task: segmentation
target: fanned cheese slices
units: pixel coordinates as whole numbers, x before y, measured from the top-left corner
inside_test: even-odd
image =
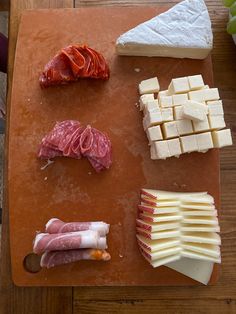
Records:
[[[212,49],[213,43],[213,37],[210,18],[204,0],[185,0],[174,6],[169,10],[137,26],[123,34],[117,39],[116,46],[117,53],[121,55],[146,56],[155,56],[181,58],[185,58],[202,59],[206,58],[209,53]]]
[[[214,203],[214,198],[205,192],[189,193],[185,193],[171,192],[147,189],[141,190],[141,205],[138,206],[137,233],[137,239],[141,254],[154,267],[165,265],[180,272],[202,283],[207,284],[210,278],[214,263],[221,263],[221,256],[220,251],[221,239],[218,233],[220,230],[217,214]],[[191,274],[191,260],[193,264],[193,274]],[[186,267],[182,267],[181,260]]]

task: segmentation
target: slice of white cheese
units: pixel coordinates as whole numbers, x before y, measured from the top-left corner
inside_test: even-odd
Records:
[[[151,240],[142,236],[138,234],[136,235],[139,245],[140,245],[145,248],[150,252],[153,252],[158,251],[163,249],[180,245],[180,240],[178,239],[171,239],[173,238],[167,239]]]
[[[180,58],[205,59],[213,47],[213,37],[210,18],[204,0],[185,0],[174,6],[169,10],[135,27],[122,35],[117,39],[116,46],[117,53],[121,55],[148,56],[158,56]]]
[[[164,266],[166,266],[174,270],[203,284],[206,285],[209,283],[213,270],[214,264],[213,262],[203,261],[186,258],[182,257],[180,260],[169,263]]]
[[[166,249],[154,252],[147,252],[149,251],[145,249],[140,247],[140,249],[143,255],[145,255],[149,262],[154,261],[156,261],[164,258],[168,256],[172,256],[180,253],[181,252],[181,248],[177,247],[173,247]]]
[[[177,222],[173,222],[167,223],[163,222],[157,223],[153,223],[145,222],[137,218],[136,223],[137,226],[147,230],[150,232],[155,232],[164,230],[175,229],[179,228],[179,223]],[[212,230],[207,230],[208,232]],[[187,229],[186,231],[188,231]]]
[[[180,231],[178,230],[166,230],[155,232],[150,232],[142,228],[137,227],[136,229],[138,234],[140,234],[145,237],[152,240],[164,239],[171,238],[176,238],[180,236]]]

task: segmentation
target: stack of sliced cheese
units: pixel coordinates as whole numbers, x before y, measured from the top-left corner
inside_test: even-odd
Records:
[[[160,91],[160,87],[157,77],[142,81],[139,85],[140,99],[140,110],[144,112],[143,126],[149,140],[151,155],[151,159],[165,159],[172,156],[179,157],[181,154],[193,152],[205,152],[213,148],[220,148],[226,146],[232,145],[231,129],[225,129],[224,112],[222,102],[220,99],[218,88],[210,88],[205,84],[201,75],[193,75],[195,76],[184,77],[173,79],[169,85],[168,90]],[[159,95],[155,99],[155,94]]]
[[[179,266],[180,262],[176,266],[175,262],[184,259],[185,263],[191,264],[193,259],[197,268],[197,261],[204,264],[204,268],[208,264],[209,273],[207,277],[203,277],[209,280],[213,268],[213,264],[221,262],[220,248],[221,240],[218,234],[220,230],[213,197],[205,192],[199,193],[185,193],[169,192],[154,190],[141,190],[141,203],[139,206],[139,213],[137,221],[137,238],[140,250],[145,259],[154,267],[170,264],[173,268]],[[191,271],[188,275],[191,277]],[[199,273],[202,273],[200,268]],[[187,268],[185,266],[185,273]]]

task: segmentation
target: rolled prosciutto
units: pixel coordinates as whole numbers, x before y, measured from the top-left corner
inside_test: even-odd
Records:
[[[109,232],[109,225],[104,222],[100,221],[96,222],[69,222],[67,223],[57,218],[53,218],[48,221],[46,225],[45,232],[51,234],[59,233],[74,232],[79,231],[90,230],[97,231],[100,236],[103,237]]]
[[[33,246],[33,253],[40,254],[47,251],[58,251],[85,248],[101,249],[103,250],[107,248],[106,237],[100,237],[97,231],[87,230],[86,231],[82,231],[63,233],[52,234],[44,233],[39,233],[36,237]]]
[[[107,261],[111,258],[110,254],[103,250],[91,249],[82,249],[78,250],[58,251],[46,252],[42,255],[40,263],[41,267],[51,268],[55,266],[66,264],[74,262],[81,260],[90,260]]]

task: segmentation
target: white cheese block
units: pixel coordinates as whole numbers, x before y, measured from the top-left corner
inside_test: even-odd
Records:
[[[179,138],[175,139],[169,140],[166,142],[168,142],[169,152],[170,152],[170,156],[174,156],[178,157],[180,156],[182,152]]]
[[[158,77],[154,77],[154,78],[147,79],[142,81],[141,82],[139,85],[139,92],[141,95],[144,94],[156,93],[159,92],[160,88],[159,82],[157,78]]]
[[[193,121],[193,126],[194,132],[200,132],[209,131],[210,129],[210,127],[209,122],[207,117],[202,121]]]
[[[206,115],[208,111],[208,107],[202,103],[191,100],[188,100],[183,106],[183,117],[186,119],[188,119],[196,121],[203,121],[205,118],[206,120]]]
[[[201,133],[196,135],[196,138],[198,147],[198,151],[201,152],[201,151],[203,152],[208,150],[214,148],[213,143],[212,137],[210,132],[205,132],[207,133]]]
[[[207,102],[208,110],[209,115],[215,116],[219,115],[223,115],[224,114],[223,105],[221,100],[217,100],[219,101],[209,101]]]
[[[202,76],[203,75],[195,75],[193,76],[188,76],[189,83],[190,89],[191,90],[196,90],[201,89],[205,87],[204,82]]]
[[[173,121],[174,119],[173,113],[173,109],[171,108],[161,108],[162,121],[164,122]]]
[[[145,94],[140,96],[139,105],[140,103],[140,110],[142,111],[149,101],[154,101],[154,95],[153,93],[151,94]]]
[[[208,118],[211,131],[212,130],[218,130],[222,129],[226,126],[225,122],[224,117],[223,115],[219,115],[215,116],[209,115]]]
[[[180,58],[205,59],[213,47],[213,38],[210,18],[204,0],[185,0],[174,6],[169,10],[137,26],[123,34],[116,40],[116,50],[118,54],[123,55],[146,56],[158,56]]]
[[[196,137],[196,135],[190,135],[188,136],[180,137],[180,141],[183,154],[184,153],[188,153],[193,152],[198,150],[197,142]]]
[[[179,228],[179,223],[177,222],[170,222],[168,223],[164,222],[155,223],[145,222],[139,219],[136,220],[136,225],[141,228],[144,229],[148,230],[150,232],[155,232],[164,230],[175,229]],[[188,231],[187,229],[186,231]],[[206,231],[208,231],[207,229]]]
[[[182,93],[186,93],[190,91],[190,89],[189,82],[187,77],[182,77],[173,79],[172,80],[168,88],[168,94],[171,95]]]
[[[145,248],[150,252],[155,252],[163,249],[180,245],[180,240],[178,239],[171,239],[173,238],[167,239],[151,240],[142,236],[138,234],[136,235],[139,245],[140,245]]]
[[[141,235],[152,240],[164,239],[171,238],[175,238],[180,236],[180,231],[178,230],[164,230],[156,232],[150,232],[144,229],[137,227],[136,229],[138,234],[142,234]]]
[[[177,106],[173,108],[174,112],[174,116],[175,120],[182,120],[184,119],[183,110],[183,106]]]
[[[158,109],[154,110],[156,111],[151,112],[147,112],[143,119],[143,127],[145,131],[150,127],[157,125],[162,123],[162,118],[161,111]]]
[[[168,94],[168,90],[163,90],[165,91],[159,91],[158,95],[158,99],[160,102],[160,97],[163,96],[170,96]]]
[[[157,141],[159,142],[154,142],[153,145],[155,149],[155,154],[156,152],[157,159],[165,159],[171,156],[170,155],[168,144],[167,141]]]
[[[232,140],[231,131],[230,129],[226,129],[224,130],[216,131],[212,132],[212,136],[214,145],[214,147],[219,148],[227,146],[231,146],[233,144]]]
[[[162,130],[161,132],[161,128],[158,124],[158,126],[154,126],[147,129],[146,133],[149,141],[149,143],[156,141],[162,140],[163,139]]]
[[[162,132],[164,136],[165,139],[169,139],[171,138],[178,137],[179,135],[177,127],[176,121],[170,121],[172,122],[167,122],[162,124]]]
[[[161,96],[157,99],[159,99],[160,105],[162,108],[168,107],[172,107],[173,105],[173,101],[172,96]]]
[[[159,109],[159,103],[157,99],[154,100],[146,102],[148,103],[146,104],[145,105],[143,111],[144,111],[144,115],[146,115],[148,111],[149,112],[153,112]]]
[[[191,91],[188,93],[190,101],[191,100],[193,100],[201,102],[205,101],[209,101],[218,100],[220,99],[219,92],[217,88],[210,88],[208,89],[203,89],[195,91]]]
[[[173,106],[183,105],[188,99],[188,94],[186,93],[182,93],[184,94],[176,94],[172,96],[173,102]]]
[[[184,135],[193,133],[193,129],[192,122],[189,120],[177,120],[176,122],[177,128],[179,135]]]
[[[164,266],[166,266],[184,275],[193,279],[194,280],[206,285],[209,283],[213,270],[214,264],[213,262],[203,261],[187,258],[182,257],[180,260],[169,263]]]

